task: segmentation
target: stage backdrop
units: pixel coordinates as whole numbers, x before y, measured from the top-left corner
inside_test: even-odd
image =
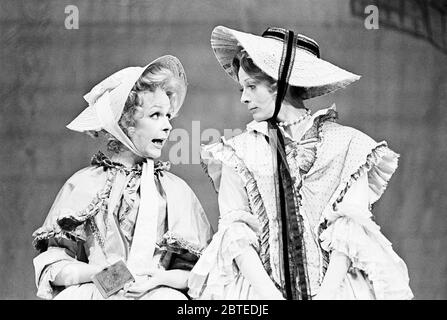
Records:
[[[118,69],[131,65],[143,65],[163,54],[174,54],[183,62],[189,81],[189,89],[180,117],[172,122],[175,127],[184,129],[189,133],[181,155],[188,164],[173,165],[172,170],[188,182],[201,201],[214,227],[218,216],[216,194],[196,158],[201,132],[213,128],[223,134],[225,129],[243,128],[250,119],[245,107],[240,104],[238,87],[220,68],[210,48],[210,35],[214,26],[223,25],[259,34],[269,26],[282,26],[310,36],[319,42],[323,58],[362,76],[361,80],[330,96],[310,100],[306,104],[314,111],[336,102],[341,123],[358,128],[377,140],[387,140],[391,148],[401,155],[399,168],[391,180],[387,191],[374,209],[376,219],[398,253],[408,265],[412,288],[417,299],[447,299],[447,255],[445,249],[447,237],[447,209],[445,160],[447,156],[446,56],[445,49],[445,19],[437,19],[445,13],[445,4],[434,9],[431,1],[336,1],[284,0],[280,1],[254,0],[201,1],[195,0],[125,1],[83,0],[0,0],[1,75],[0,152],[0,299],[35,299],[35,287],[32,260],[36,254],[31,245],[33,231],[41,225],[60,187],[76,171],[89,164],[92,154],[102,147],[101,142],[79,133],[72,132],[64,127],[87,105],[81,98],[93,85]],[[365,13],[365,6],[376,3],[378,10],[378,30],[372,17]],[[172,140],[164,152],[165,160],[177,143]]]

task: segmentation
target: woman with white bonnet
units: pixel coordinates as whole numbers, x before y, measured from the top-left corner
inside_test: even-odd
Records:
[[[35,247],[40,253],[34,259],[35,272],[38,298],[51,299],[186,299],[188,274],[211,236],[211,229],[201,205],[193,192],[183,180],[169,172],[169,163],[156,162],[172,128],[169,121],[178,113],[186,95],[187,83],[183,67],[178,59],[172,56],[163,56],[142,67],[128,67],[113,74],[94,87],[84,98],[90,105],[66,127],[72,130],[97,135],[102,132],[109,138],[108,147],[111,157],[99,152],[92,158],[91,165],[75,173],[64,185],[57,196],[43,225],[33,233]]]
[[[280,28],[269,28],[259,36],[219,26],[212,31],[211,44],[218,61],[228,75],[240,85],[242,102],[253,118],[243,133],[230,139],[222,138],[220,142],[202,147],[202,160],[218,194],[220,217],[218,231],[191,272],[189,282],[191,296],[200,299],[284,299],[293,300],[328,299],[412,299],[407,268],[403,260],[398,256],[373,219],[372,206],[382,195],[398,164],[398,155],[389,149],[385,141],[377,142],[362,132],[336,123],[337,114],[334,106],[311,113],[304,105],[303,100],[323,95],[345,87],[360,77],[321,59],[318,44],[308,37]]]

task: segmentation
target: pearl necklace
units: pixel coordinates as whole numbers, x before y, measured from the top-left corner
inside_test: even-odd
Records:
[[[295,125],[301,122],[309,116],[311,112],[310,111],[309,109],[306,109],[306,113],[296,120],[292,122],[286,122],[288,121],[282,122],[278,122],[278,126],[283,127],[287,127]]]

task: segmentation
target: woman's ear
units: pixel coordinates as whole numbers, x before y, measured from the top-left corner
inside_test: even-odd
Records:
[[[127,128],[127,132],[130,138],[131,137],[135,134],[135,127],[130,126],[130,127]]]
[[[134,120],[136,120],[140,119],[144,117],[144,111],[143,107],[139,106],[138,105],[135,109],[133,116]]]

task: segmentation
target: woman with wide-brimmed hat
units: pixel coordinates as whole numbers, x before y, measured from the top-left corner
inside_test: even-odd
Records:
[[[178,113],[186,95],[187,83],[183,67],[177,57],[166,55],[153,61],[144,67],[129,67],[116,72],[98,84],[84,97],[90,105],[66,127],[70,129],[95,135],[99,132],[105,133],[109,140],[108,147],[111,157],[99,152],[93,157],[91,165],[77,172],[67,181],[58,194],[42,227],[34,232],[34,247],[41,252],[34,259],[37,293],[39,297],[47,299],[132,299],[136,298],[153,299],[185,299],[186,287],[189,271],[197,260],[200,253],[211,237],[211,229],[201,205],[193,192],[183,180],[168,172],[169,163],[153,162],[158,158],[171,130],[170,119]]]
[[[360,131],[336,123],[335,105],[312,114],[304,105],[303,100],[323,95],[345,87],[360,77],[321,59],[318,44],[308,37],[280,28],[269,28],[259,36],[219,26],[212,31],[211,44],[220,65],[241,87],[241,102],[246,105],[254,120],[248,124],[245,132],[230,139],[222,138],[221,142],[203,147],[202,160],[219,193],[218,197],[220,213],[219,229],[191,273],[189,281],[190,295],[195,298],[214,299],[412,299],[406,265],[393,249],[372,218],[371,208],[384,192],[388,181],[397,167],[398,155],[388,148],[386,142],[378,143]]]

